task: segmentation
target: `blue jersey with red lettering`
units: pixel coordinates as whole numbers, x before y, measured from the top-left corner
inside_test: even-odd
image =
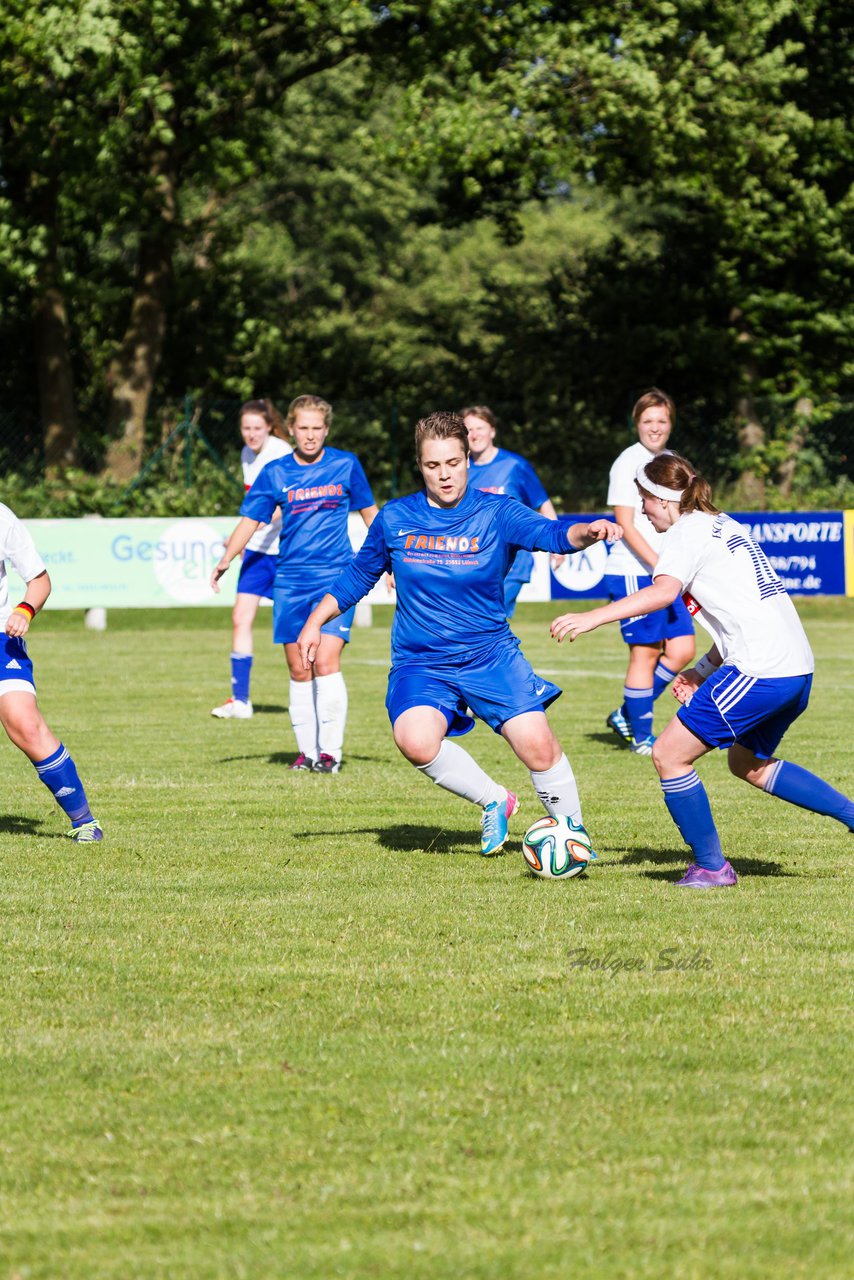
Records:
[[[348,513],[374,505],[373,494],[358,458],[352,453],[327,446],[318,461],[306,465],[298,462],[295,454],[273,460],[261,471],[242,503],[240,514],[268,524],[276,507],[280,507],[282,517],[276,575],[277,581],[297,573],[303,578],[312,571],[342,567],[352,559],[353,552],[348,533]]]
[[[538,511],[549,498],[534,469],[523,457],[510,451],[499,448],[495,457],[488,463],[470,463],[469,484],[481,491],[505,495],[514,498],[528,508]],[[530,578],[533,566],[533,558],[523,550],[515,556],[508,571],[514,580],[526,581]]]
[[[479,650],[488,650],[506,638],[517,644],[508,626],[504,606],[503,583],[509,563],[518,548],[559,552],[570,551],[566,533],[558,524],[530,511],[517,501],[469,488],[458,505],[449,509],[430,505],[424,492],[387,503],[371,526],[365,542],[351,565],[343,571],[329,589],[343,611],[366,594],[384,572],[394,572],[397,603],[391,638],[393,664],[403,660],[445,664],[470,659]]]

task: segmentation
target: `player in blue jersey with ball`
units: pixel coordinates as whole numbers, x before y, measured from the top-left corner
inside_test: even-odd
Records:
[[[298,396],[289,407],[286,424],[293,441],[293,454],[271,461],[259,474],[241,505],[241,517],[210,580],[216,591],[219,579],[261,525],[269,524],[277,507],[281,512],[278,555],[273,590],[273,639],[284,646],[290,675],[289,712],[299,752],[290,768],[337,774],[341,764],[348,695],[341,670],[341,655],[350,634],[354,609],[347,610],[326,626],[309,668],[304,667],[295,643],[308,615],[354,555],[348,533],[348,513],[356,509],[369,527],[378,511],[359,459],[352,453],[330,447],[326,442],[332,418],[332,406],[315,395]]]
[[[661,538],[651,585],[588,613],[567,613],[552,621],[553,637],[574,639],[600,625],[661,610],[681,598],[715,643],[694,667],[676,676],[672,692],[683,705],[652,746],[652,760],[658,771],[666,807],[695,858],[677,884],[691,888],[731,887],[737,883],[736,873],[723,853],[706,792],[693,764],[713,748],[727,748],[730,771],[756,788],[812,812],[830,816],[854,831],[854,802],[820,778],[774,754],[787,729],[808,707],[814,658],[794,605],[760,547],[748,537],[740,524],[714,506],[709,485],[683,457],[663,452],[642,463],[636,475],[645,515]]]
[[[486,855],[497,853],[507,840],[509,818],[518,808],[517,796],[490,778],[461,746],[451,740],[474,727],[470,711],[502,735],[530,771],[535,789],[548,813],[563,815],[582,828],[581,807],[573,771],[545,716],[545,709],[562,690],[533,671],[509,628],[504,608],[503,583],[511,559],[518,547],[556,552],[574,551],[620,535],[618,527],[605,520],[577,524],[566,530],[506,497],[469,488],[469,445],[464,421],[459,414],[439,412],[419,421],[415,433],[416,458],[426,490],[388,503],[371,526],[362,549],[309,616],[297,643],[307,670],[316,659],[325,625],[355,604],[386,571],[394,574],[398,601],[392,631],[392,661],[386,703],[396,744],[405,757],[438,785],[483,808],[481,850]]]
[[[482,491],[507,495],[551,520],[557,520],[556,511],[533,467],[520,455],[499,447],[495,443],[497,424],[496,417],[486,405],[468,407],[462,410],[470,447],[470,485]],[[534,562],[531,552],[521,547],[512,558],[504,583],[505,616],[512,617],[521,588],[531,578]],[[552,568],[558,568],[565,556],[561,553],[551,557]]]

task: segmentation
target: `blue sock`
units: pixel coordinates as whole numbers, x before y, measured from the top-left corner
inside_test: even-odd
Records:
[[[708,870],[720,870],[725,862],[706,791],[696,771],[692,770],[689,774],[661,782],[665,802],[672,818],[686,843],[691,848],[696,864]]]
[[[41,780],[51,792],[74,826],[94,820],[73,759],[61,743],[53,754],[41,761],[32,762]]]
[[[778,761],[764,786],[764,790],[768,793],[812,812],[832,817],[845,824],[850,830],[854,830],[854,801],[837,791],[822,779],[797,765],[783,761]]]
[[[653,696],[653,701],[657,700],[658,698],[671,683],[677,673],[673,671],[660,659],[654,671]]]
[[[237,700],[243,702],[249,702],[250,677],[253,660],[253,655],[231,652],[231,676],[232,696]]]
[[[641,741],[647,738],[652,734],[653,713],[653,688],[638,689],[624,686],[624,697],[625,715],[635,741]]]

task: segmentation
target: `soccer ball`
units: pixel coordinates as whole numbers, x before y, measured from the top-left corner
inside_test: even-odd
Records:
[[[522,851],[527,865],[534,874],[542,878],[572,878],[584,871],[591,859],[595,858],[590,839],[584,827],[561,815],[547,815],[537,820],[526,832],[522,845]]]

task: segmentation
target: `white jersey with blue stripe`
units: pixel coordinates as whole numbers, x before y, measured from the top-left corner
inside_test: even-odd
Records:
[[[503,580],[516,549],[569,552],[566,531],[558,524],[530,511],[513,498],[486,493],[469,487],[458,505],[452,508],[432,507],[424,492],[390,502],[378,513],[355,560],[329,589],[343,611],[361,598],[385,572],[394,572],[398,603],[392,630],[392,661],[411,660],[441,665],[470,660],[474,654],[509,638],[515,644],[505,614]]]
[[[725,663],[734,665],[744,675],[759,678],[793,677],[814,672],[813,654],[794,605],[761,548],[749,536],[744,527],[724,513],[692,512],[684,515],[664,534],[653,576],[667,575],[682,583],[683,598],[690,612],[712,637]]]

